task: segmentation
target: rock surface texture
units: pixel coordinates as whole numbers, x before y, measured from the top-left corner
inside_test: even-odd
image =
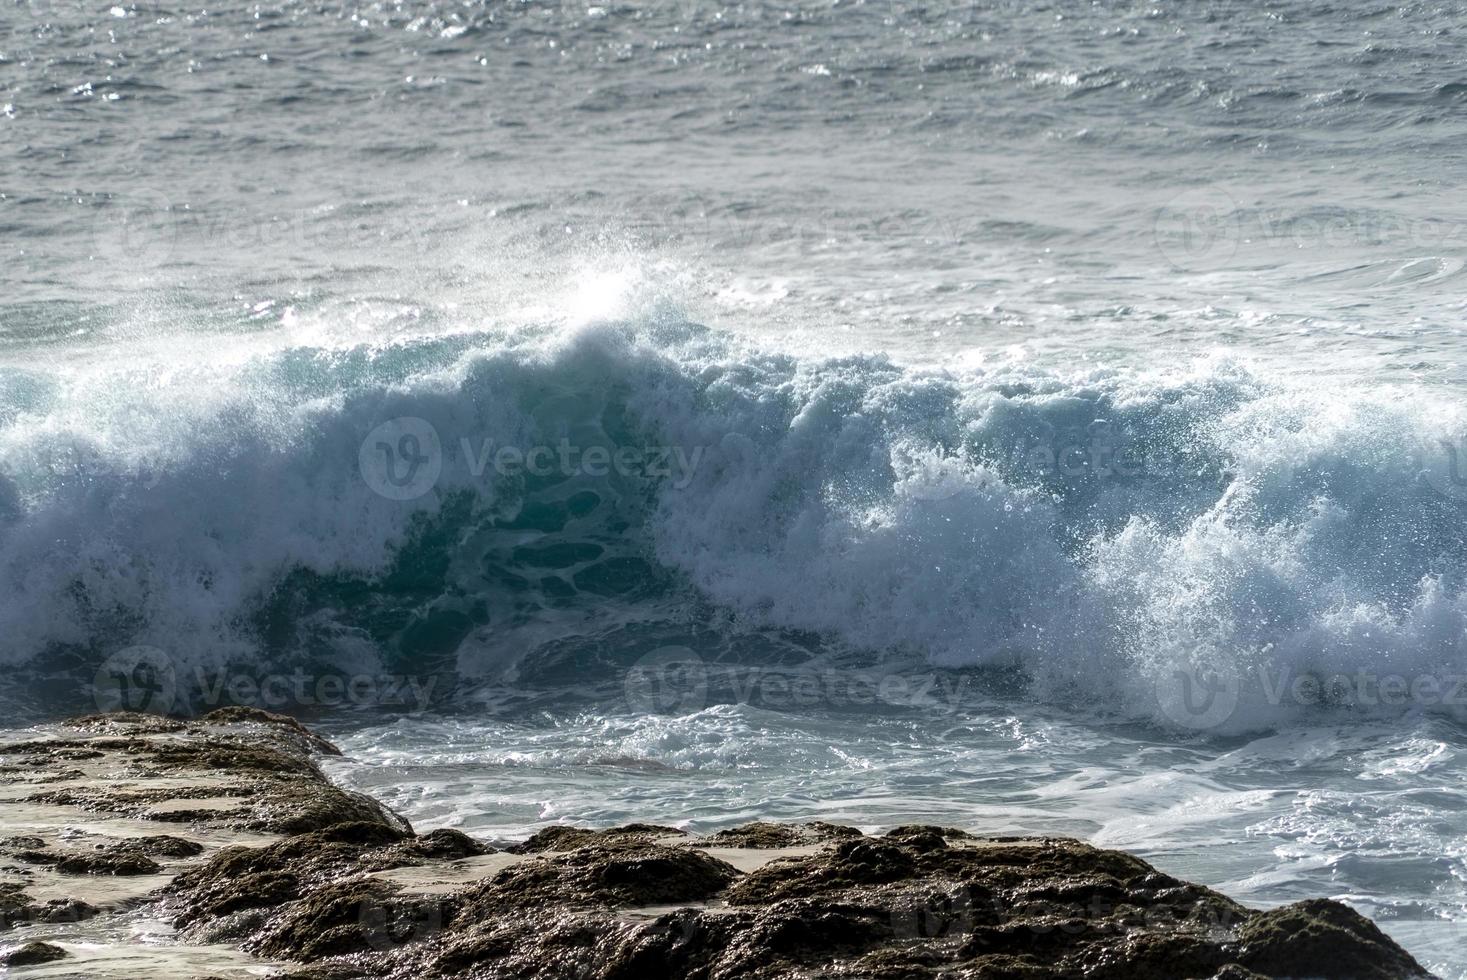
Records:
[[[291,719],[232,708],[188,723],[128,714],[79,719],[31,740],[0,747],[0,804],[19,806],[23,825],[0,843],[0,927],[14,929],[15,942],[0,957],[19,978],[30,965],[67,960],[69,949],[40,942],[49,922],[81,919],[138,904],[178,928],[181,943],[231,944],[300,980],[480,978],[488,980],[730,980],[1074,978],[1080,980],[1311,978],[1401,980],[1430,975],[1368,920],[1336,901],[1311,900],[1268,911],[1251,910],[1210,889],[1172,878],[1133,856],[1068,839],[984,837],[953,828],[905,825],[878,837],[832,824],[753,824],[700,838],[669,827],[636,824],[604,831],[554,826],[500,852],[452,829],[420,835],[384,806],[330,785],[311,757],[336,750]],[[78,812],[105,817],[86,840],[59,833]]]

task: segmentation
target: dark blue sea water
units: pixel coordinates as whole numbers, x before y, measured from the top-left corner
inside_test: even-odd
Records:
[[[646,819],[705,828],[756,818],[835,817],[874,827],[929,818],[995,832],[1063,832],[1130,849],[1259,905],[1330,894],[1363,909],[1443,976],[1467,977],[1467,712],[1467,418],[1463,275],[1467,246],[1467,12],[1461,4],[1342,2],[853,3],[225,2],[197,6],[4,0],[0,24],[0,697],[22,721],[101,705],[185,711],[236,700],[310,714],[351,750],[337,775],[387,797],[416,821],[514,837],[544,822]]]

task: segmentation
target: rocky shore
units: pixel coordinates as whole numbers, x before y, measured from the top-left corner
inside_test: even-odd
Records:
[[[121,713],[75,719],[0,747],[0,958],[10,977],[241,977],[267,974],[309,980],[480,978],[484,980],[724,980],[1077,978],[1250,980],[1263,977],[1399,980],[1430,975],[1365,917],[1323,898],[1269,910],[1251,910],[1210,889],[1173,878],[1132,856],[1064,838],[989,838],[955,828],[906,825],[876,836],[833,824],[753,824],[699,837],[671,827],[636,825],[600,830],[555,826],[502,850],[446,828],[421,834],[376,801],[331,785],[312,759],[338,750],[290,718],[235,707],[187,721]]]

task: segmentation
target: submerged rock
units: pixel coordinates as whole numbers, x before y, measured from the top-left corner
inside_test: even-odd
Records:
[[[68,954],[58,946],[43,942],[30,942],[0,958],[0,963],[8,967],[19,967],[45,964],[66,958]]]

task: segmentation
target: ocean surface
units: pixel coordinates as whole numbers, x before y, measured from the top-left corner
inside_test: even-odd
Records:
[[[1277,2],[485,2],[478,0],[227,0],[206,4],[2,0],[0,46],[0,701],[12,726],[103,706],[193,712],[252,702],[312,719],[348,750],[331,774],[380,796],[416,822],[513,839],[549,822],[657,821],[704,831],[752,819],[840,819],[874,830],[920,819],[994,833],[1073,833],[1262,906],[1325,894],[1360,908],[1444,978],[1467,978],[1467,207],[1467,7],[1459,3]]]

